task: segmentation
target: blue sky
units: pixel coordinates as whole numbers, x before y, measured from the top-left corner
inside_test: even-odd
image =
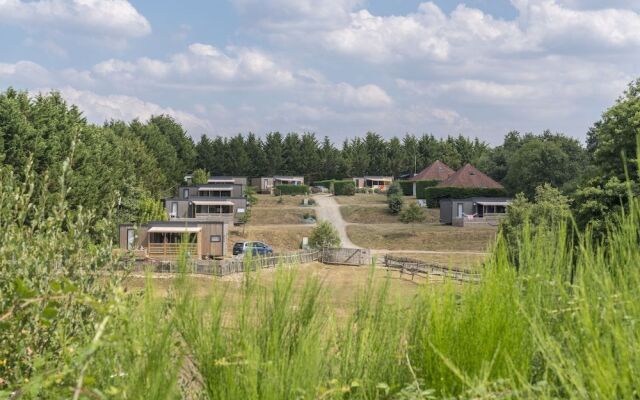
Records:
[[[496,145],[509,130],[540,132],[546,128],[583,139],[588,129],[640,73],[640,1],[634,0],[481,0],[424,2],[409,0],[228,0],[208,1],[46,0],[36,1],[0,0],[0,88],[13,87],[34,91],[59,90],[67,100],[80,106],[89,120],[148,118],[151,114],[168,113],[184,124],[192,136],[275,131],[312,131],[338,142],[373,130],[387,137],[408,133],[477,136]]]

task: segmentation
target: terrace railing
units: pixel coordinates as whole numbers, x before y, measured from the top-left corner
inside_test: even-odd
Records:
[[[387,254],[384,258],[384,262],[383,266],[388,269],[396,270],[403,274],[408,274],[412,277],[417,276],[426,278],[432,276],[438,276],[452,279],[464,282],[478,282],[482,276],[477,272],[469,269],[456,267],[449,267],[434,263],[430,263],[410,258],[392,256]]]

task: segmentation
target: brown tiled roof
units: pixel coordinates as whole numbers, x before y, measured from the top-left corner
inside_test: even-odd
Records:
[[[419,173],[415,176],[409,179],[411,181],[432,180],[443,181],[448,178],[456,172],[444,163],[439,160],[436,160],[430,165],[424,169]]]
[[[488,176],[477,169],[470,164],[467,164],[448,178],[436,186],[439,187],[450,187],[473,188],[490,188],[503,189],[502,185],[492,179]]]

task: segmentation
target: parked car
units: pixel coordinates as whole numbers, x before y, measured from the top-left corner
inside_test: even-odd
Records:
[[[273,249],[265,243],[254,241],[241,241],[234,244],[232,252],[234,256],[238,255],[245,254],[250,251],[252,252],[252,255],[270,256],[273,255]]]
[[[314,193],[328,193],[329,191],[329,189],[323,186],[312,186],[311,190],[313,194]]]

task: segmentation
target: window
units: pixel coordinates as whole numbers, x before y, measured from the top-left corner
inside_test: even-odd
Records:
[[[130,228],[128,229],[127,230],[127,248],[128,250],[132,250],[134,249],[135,241],[135,230],[131,228]]]
[[[228,214],[233,213],[233,206],[227,205],[196,205],[196,214]]]
[[[220,235],[211,235],[210,238],[210,242],[213,243],[218,243],[222,241],[221,239],[222,239]]]
[[[463,216],[463,203],[457,203],[457,218],[462,218]]]
[[[183,189],[183,197],[184,199],[188,199],[189,197],[189,190],[190,189],[187,188]]]

